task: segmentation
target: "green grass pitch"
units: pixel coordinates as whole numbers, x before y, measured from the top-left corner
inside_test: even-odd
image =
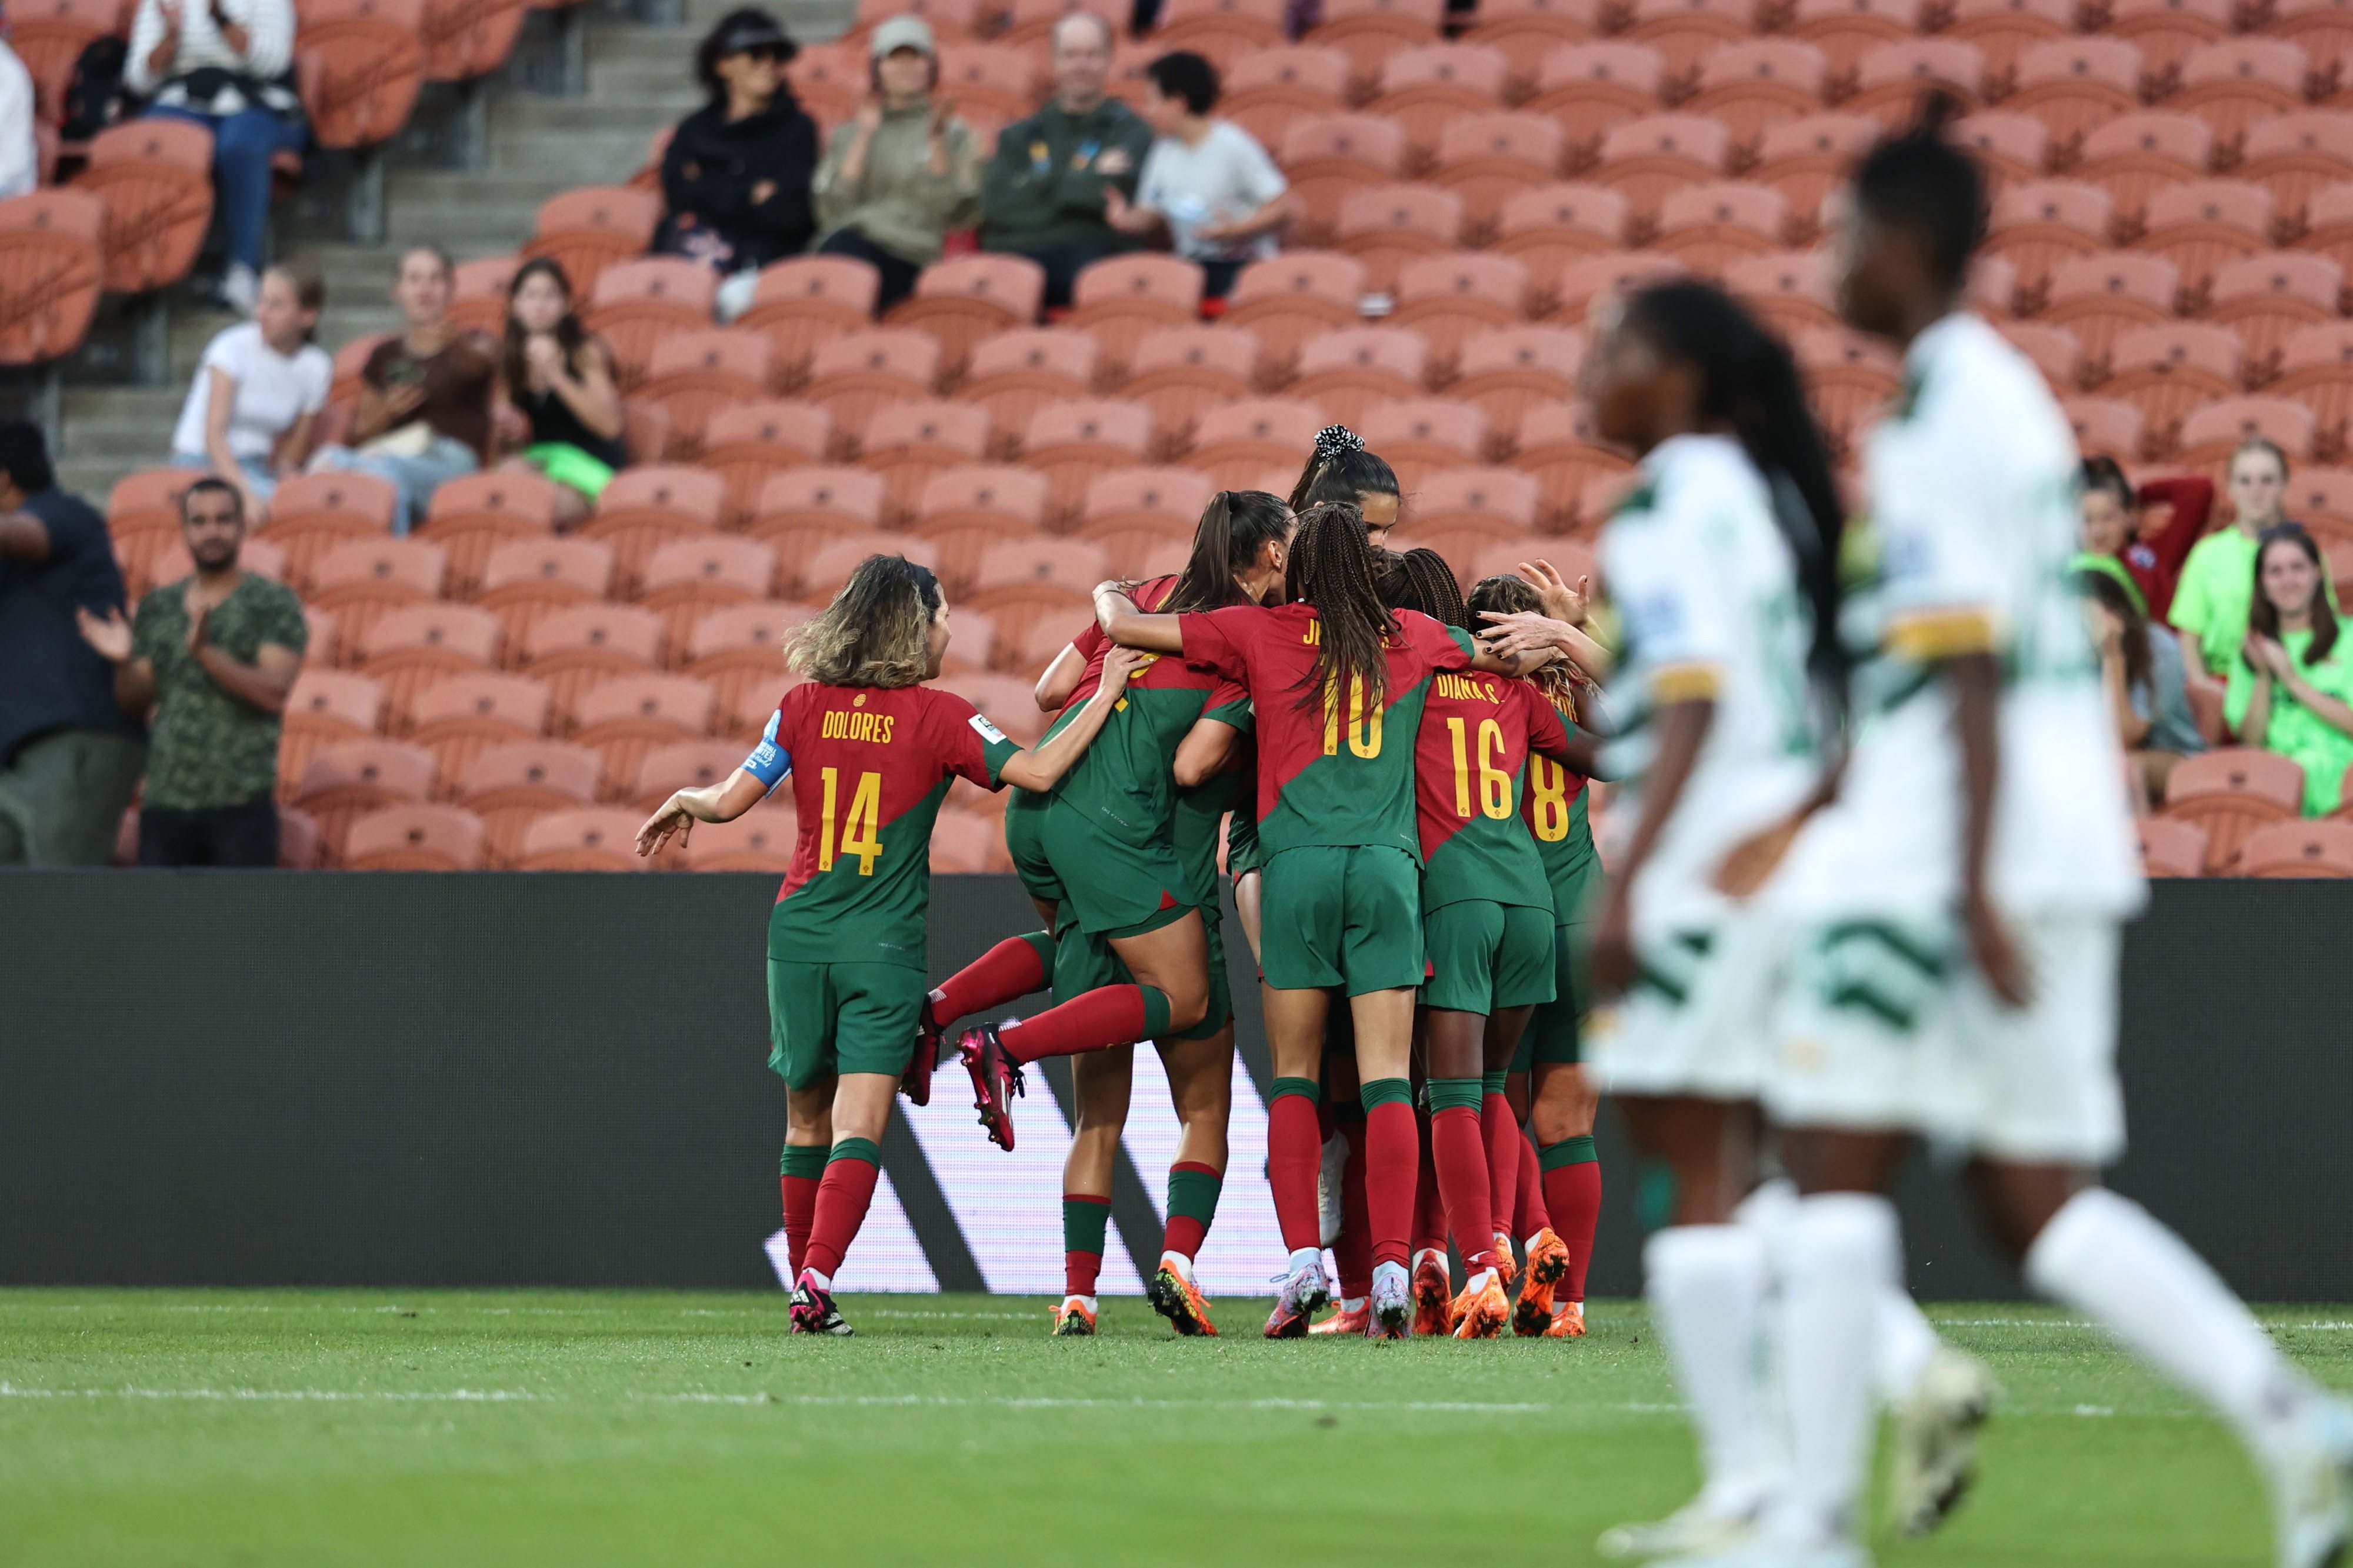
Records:
[[[1109,1301],[1100,1339],[1050,1341],[1045,1302],[1005,1297],[845,1297],[854,1340],[788,1340],[780,1294],[134,1290],[0,1291],[0,1564],[519,1565],[1017,1563],[1021,1564],[1588,1562],[1599,1529],[1676,1506],[1694,1485],[1690,1439],[1640,1308],[1597,1302],[1586,1342],[1264,1343],[1254,1333],[1264,1303],[1219,1302],[1230,1338],[1177,1342],[1141,1301]],[[1877,1542],[1887,1563],[2260,1568],[2270,1557],[2259,1484],[2223,1430],[2078,1323],[2041,1309],[1937,1308],[1948,1338],[1990,1362],[2005,1388],[1978,1494],[1935,1541]],[[2332,1385],[2353,1385],[2353,1321],[2324,1308],[2268,1314],[2289,1352]]]

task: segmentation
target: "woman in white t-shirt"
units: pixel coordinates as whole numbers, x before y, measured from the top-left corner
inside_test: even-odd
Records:
[[[1112,188],[1105,191],[1105,218],[1120,232],[1143,237],[1166,236],[1176,253],[1202,265],[1206,297],[1224,299],[1243,265],[1275,255],[1280,233],[1293,216],[1293,204],[1284,177],[1261,145],[1240,125],[1208,115],[1219,95],[1219,75],[1210,61],[1190,51],[1177,51],[1157,58],[1145,70],[1150,87],[1140,111],[1158,136],[1144,163],[1133,204]]]
[[[332,378],[332,359],[311,340],[324,301],[323,283],[316,271],[301,262],[271,267],[261,279],[253,319],[221,331],[207,346],[175,427],[172,460],[175,466],[206,468],[237,487],[244,496],[248,519],[261,515],[280,478],[299,473],[313,438],[316,418],[326,403]]]

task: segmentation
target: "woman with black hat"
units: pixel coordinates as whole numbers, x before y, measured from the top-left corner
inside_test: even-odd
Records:
[[[809,184],[820,153],[818,128],[785,84],[784,68],[798,50],[778,24],[766,12],[748,7],[730,13],[709,34],[696,51],[697,74],[710,95],[710,103],[680,123],[663,157],[661,178],[668,210],[656,248],[702,259],[729,277],[719,296],[720,315],[730,319],[748,304],[758,268],[806,249],[814,230]]]

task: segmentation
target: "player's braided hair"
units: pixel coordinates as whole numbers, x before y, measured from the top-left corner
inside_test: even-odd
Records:
[[[1356,503],[1368,495],[1400,496],[1401,490],[1395,471],[1386,460],[1366,449],[1362,439],[1345,426],[1335,425],[1319,431],[1314,448],[1288,500],[1293,512],[1303,512],[1314,504],[1325,502]]]
[[[1847,659],[1839,635],[1841,584],[1838,567],[1844,517],[1822,438],[1810,412],[1796,362],[1788,348],[1725,292],[1704,282],[1677,279],[1641,288],[1626,301],[1620,329],[1637,335],[1664,359],[1689,366],[1701,375],[1698,413],[1703,426],[1730,429],[1768,484],[1774,514],[1789,543],[1813,620],[1808,662],[1832,715],[1844,711]]]
[[[901,688],[920,684],[930,673],[929,630],[945,603],[939,581],[930,568],[898,556],[876,554],[862,562],[824,612],[786,636],[784,647],[788,668],[824,685]]]
[[[1282,542],[1291,528],[1291,512],[1280,499],[1265,491],[1219,491],[1206,509],[1197,529],[1192,552],[1176,584],[1157,609],[1164,614],[1202,611],[1244,604],[1247,600],[1236,580],[1236,574],[1250,566],[1267,542]]]
[[[1946,138],[1945,126],[1962,112],[1962,104],[1948,92],[1933,89],[1924,97],[1914,126],[1877,142],[1861,162],[1853,179],[1857,212],[1872,222],[1906,230],[1921,237],[1947,290],[1957,293],[1988,226],[1984,179],[1973,157]]]
[[[1328,693],[1346,691],[1360,680],[1367,709],[1386,701],[1386,643],[1398,632],[1398,623],[1382,602],[1376,584],[1374,553],[1366,538],[1362,513],[1353,503],[1332,502],[1313,506],[1301,515],[1287,566],[1286,591],[1291,601],[1306,603],[1317,611],[1321,626],[1314,670],[1302,681],[1298,707],[1303,712],[1320,706]]]
[[[1482,579],[1472,587],[1467,604],[1473,627],[1484,628],[1492,625],[1480,618],[1488,614],[1544,613],[1543,599],[1535,585],[1514,574],[1501,574]],[[1570,712],[1577,711],[1577,684],[1570,661],[1565,658],[1549,660],[1527,676],[1557,705],[1566,702]]]
[[[1472,626],[1460,584],[1451,567],[1436,551],[1424,547],[1402,552],[1382,551],[1376,553],[1377,585],[1385,605],[1393,609],[1412,609],[1454,627],[1469,628]]]

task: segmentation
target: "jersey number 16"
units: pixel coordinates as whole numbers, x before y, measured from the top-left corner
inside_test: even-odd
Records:
[[[871,770],[858,773],[837,845],[836,830],[839,782],[837,769],[828,766],[821,770],[822,805],[818,861],[818,871],[829,870],[839,856],[858,858],[860,876],[872,876],[875,861],[884,848],[878,837],[881,774]]]
[[[1506,747],[1500,723],[1493,719],[1479,721],[1476,742],[1477,750],[1478,810],[1488,818],[1504,819],[1512,816],[1511,774],[1493,763]],[[1457,816],[1467,820],[1472,816],[1472,766],[1464,719],[1451,716],[1446,720],[1450,734],[1454,769]]]

